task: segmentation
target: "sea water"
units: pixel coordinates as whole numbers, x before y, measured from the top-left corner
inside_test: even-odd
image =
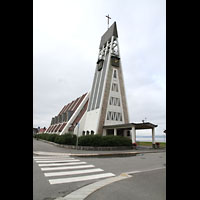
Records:
[[[152,136],[143,136],[139,135],[137,136],[136,134],[136,141],[138,141],[143,142],[141,141],[146,142],[152,142]],[[155,134],[155,142],[166,142],[166,136],[164,135],[158,135],[156,136]]]

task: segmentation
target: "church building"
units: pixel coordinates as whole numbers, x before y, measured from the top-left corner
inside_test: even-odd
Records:
[[[136,143],[136,130],[141,129],[152,129],[152,144],[155,145],[155,128],[158,126],[148,122],[138,123],[130,123],[125,89],[124,83],[124,79],[121,60],[118,37],[118,34],[116,22],[115,21],[102,36],[100,41],[99,50],[92,86],[89,92],[86,93],[65,105],[60,112],[56,116],[52,118],[50,126],[46,129],[45,133],[54,133],[62,135],[71,132],[79,136],[84,135],[92,135],[97,134],[104,135],[117,135],[131,138],[133,143]]]

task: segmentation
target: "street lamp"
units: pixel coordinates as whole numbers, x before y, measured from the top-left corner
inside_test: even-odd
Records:
[[[77,128],[77,134],[76,145],[76,149],[78,149],[78,138],[79,128],[79,124],[80,126],[79,121],[77,124],[76,122]]]

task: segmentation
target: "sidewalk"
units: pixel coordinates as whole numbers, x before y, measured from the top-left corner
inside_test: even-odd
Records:
[[[166,148],[154,149],[151,147],[142,146],[138,146],[137,149],[119,150],[104,151],[100,150],[96,151],[90,150],[82,150],[70,149],[66,146],[68,145],[62,145],[51,142],[44,140],[39,139],[39,141],[51,144],[61,148],[66,148],[66,153],[61,153],[64,154],[65,154],[76,157],[108,157],[127,156],[136,156],[137,154],[152,153],[166,152]],[[33,154],[36,155],[42,155],[42,152],[38,152],[34,151]]]

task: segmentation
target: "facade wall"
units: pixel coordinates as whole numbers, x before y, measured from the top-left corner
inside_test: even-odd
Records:
[[[120,86],[119,77],[118,68],[114,67],[112,67],[113,73],[112,71],[112,76],[111,81],[109,95],[107,107],[104,126],[105,125],[121,124],[124,123],[124,116],[122,99],[121,94],[121,90]],[[113,87],[113,83],[114,85],[116,87]],[[115,70],[115,75],[114,73]]]

